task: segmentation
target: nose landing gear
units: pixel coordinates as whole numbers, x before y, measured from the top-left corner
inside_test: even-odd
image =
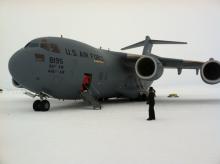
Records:
[[[33,107],[34,111],[48,111],[50,109],[50,105],[49,101],[45,100],[37,100],[33,103]]]

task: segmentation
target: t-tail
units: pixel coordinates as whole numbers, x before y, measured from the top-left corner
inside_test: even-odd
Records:
[[[187,44],[187,42],[172,41],[158,40],[154,40],[149,37],[149,36],[146,36],[145,40],[139,42],[125,47],[120,50],[125,50],[135,48],[144,46],[143,50],[142,55],[147,55],[151,54],[151,51],[154,44]]]

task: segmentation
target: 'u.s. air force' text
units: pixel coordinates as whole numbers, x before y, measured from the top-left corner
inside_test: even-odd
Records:
[[[101,56],[94,53],[88,53],[84,51],[79,51],[79,53],[77,53],[77,51],[73,49],[65,48],[65,51],[66,55],[73,56],[77,56],[87,58],[91,57],[89,58],[93,59],[94,62],[99,63],[104,63],[104,58]]]

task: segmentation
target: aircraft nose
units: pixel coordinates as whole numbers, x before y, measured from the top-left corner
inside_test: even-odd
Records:
[[[12,76],[14,75],[14,68],[16,61],[17,56],[15,53],[10,59],[8,65],[9,71]]]
[[[14,77],[15,77],[18,71],[19,67],[19,65],[21,65],[22,58],[21,60],[22,57],[20,56],[23,54],[20,54],[20,51],[16,52],[10,59],[8,65],[9,71],[13,78]]]
[[[8,64],[8,68],[11,75],[14,80],[19,83],[23,82],[27,77],[25,77],[30,70],[27,68],[30,67],[30,62],[28,60],[28,56],[27,58],[28,53],[27,55],[24,50],[20,49],[22,50],[17,51],[10,59]]]

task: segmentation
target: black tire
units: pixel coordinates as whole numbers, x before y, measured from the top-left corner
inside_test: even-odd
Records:
[[[42,111],[49,111],[50,107],[50,105],[49,101],[45,100],[44,100],[41,102],[42,106],[41,104],[42,108]]]
[[[40,111],[41,103],[41,101],[40,100],[36,100],[33,104],[33,107],[34,111]]]

